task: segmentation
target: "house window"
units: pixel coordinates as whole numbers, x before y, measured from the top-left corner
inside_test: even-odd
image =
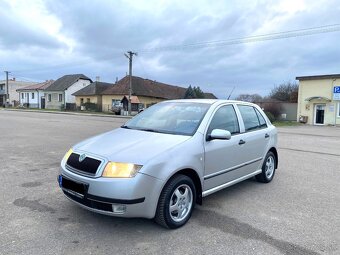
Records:
[[[84,102],[84,98],[81,98],[80,101],[81,106]]]
[[[131,110],[133,111],[137,111],[140,109],[138,108],[139,104],[137,103],[132,103],[131,106]]]
[[[90,98],[87,98],[87,103],[90,103]]]
[[[34,93],[32,93],[32,97],[30,98],[34,99]]]
[[[48,94],[48,102],[51,102],[51,94]]]
[[[21,98],[24,99],[24,93],[21,93]]]
[[[60,94],[58,96],[58,101],[61,102],[63,101],[63,97],[62,96],[64,95]]]
[[[4,90],[4,84],[1,84],[0,86],[0,90]]]
[[[340,117],[340,101],[338,104],[337,115],[337,117]]]

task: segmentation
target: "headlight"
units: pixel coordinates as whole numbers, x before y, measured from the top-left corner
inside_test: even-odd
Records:
[[[68,152],[67,152],[63,158],[64,161],[66,162],[67,161],[69,157],[73,152],[72,147],[71,150],[70,148]]]
[[[142,167],[141,165],[137,165],[129,163],[122,163],[112,162],[108,162],[104,170],[102,175],[103,177],[116,178],[129,178],[134,177],[137,173]]]

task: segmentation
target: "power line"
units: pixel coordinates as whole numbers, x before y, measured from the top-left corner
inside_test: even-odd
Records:
[[[333,25],[328,25],[316,27],[285,31],[266,34],[235,38],[223,40],[213,41],[200,42],[187,44],[158,47],[148,48],[144,49],[140,49],[139,52],[146,53],[151,53],[159,51],[183,50],[188,49],[193,49],[213,47],[220,47],[238,44],[252,43],[255,42],[275,40],[296,37],[300,37],[318,34],[325,33],[335,32],[340,31],[340,24],[331,24]]]
[[[340,24],[330,24],[332,25],[327,25],[315,27],[284,31],[280,32],[275,32],[267,34],[241,37],[223,40],[201,42],[186,44],[182,44],[148,48],[138,50],[139,53],[147,54],[164,51],[172,51],[192,49],[208,48],[219,47],[224,47],[232,45],[258,42],[275,40],[298,37],[309,36],[318,34],[336,32],[340,31]],[[83,61],[72,62],[50,66],[44,68],[34,69],[13,70],[14,72],[19,73],[42,73],[55,70],[59,70],[71,67],[89,65],[100,62],[113,60],[116,57],[120,57],[122,53],[119,53],[108,56],[98,57],[99,61],[92,60],[92,61],[81,60]],[[120,52],[124,52],[123,50]]]

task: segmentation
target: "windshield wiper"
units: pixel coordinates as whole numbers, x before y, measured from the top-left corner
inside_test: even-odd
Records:
[[[131,127],[124,125],[122,125],[121,128],[129,129],[133,129]]]
[[[160,132],[158,130],[150,129],[144,128],[146,129],[138,129],[138,130],[150,132],[158,132],[156,133]]]

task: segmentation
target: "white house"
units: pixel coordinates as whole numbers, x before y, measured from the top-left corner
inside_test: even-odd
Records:
[[[47,80],[47,81],[24,87],[16,90],[19,94],[19,101],[20,105],[30,108],[37,108],[44,109],[45,107],[45,99],[44,90],[51,85],[54,81],[55,80]]]
[[[48,87],[44,91],[46,102],[45,109],[71,109],[76,108],[76,98],[72,94],[81,89],[89,85],[93,81],[86,76],[82,74],[72,74],[70,75],[65,75],[58,79],[54,82]]]

